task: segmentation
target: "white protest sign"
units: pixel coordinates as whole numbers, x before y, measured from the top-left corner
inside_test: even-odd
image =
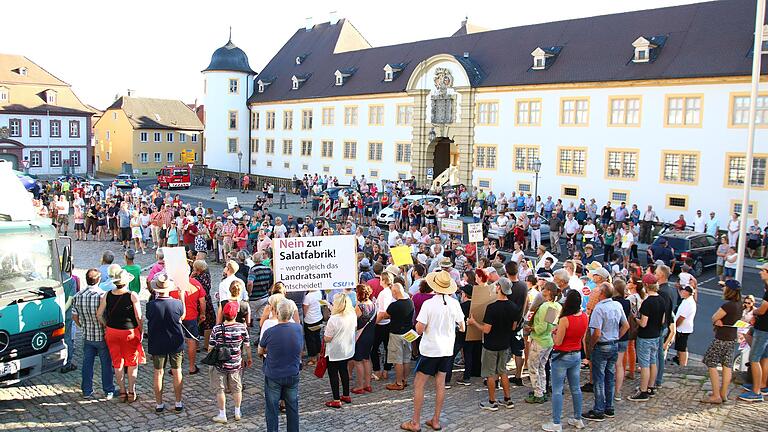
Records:
[[[226,199],[228,208],[231,210],[232,209],[237,205],[238,205],[238,201],[237,197],[227,197]]]
[[[164,257],[165,271],[169,278],[173,281],[175,285],[183,288],[189,285],[189,275],[190,271],[186,256],[185,247],[163,247],[162,250]]]
[[[273,240],[273,258],[275,281],[280,281],[285,284],[287,291],[326,290],[335,290],[354,287],[357,282],[356,238],[352,235],[342,235],[301,238],[284,238]]]
[[[459,219],[441,218],[439,224],[441,233],[463,234],[463,221]]]
[[[483,238],[482,223],[471,223],[467,225],[468,231],[469,243],[483,242]]]
[[[537,269],[544,267],[544,265],[546,258],[550,258],[553,260],[552,267],[554,270],[554,266],[558,261],[558,259],[549,252],[547,250],[541,257],[538,261],[535,267],[535,270],[539,270]]]

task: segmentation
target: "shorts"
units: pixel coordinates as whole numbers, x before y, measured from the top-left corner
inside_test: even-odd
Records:
[[[750,239],[747,244],[747,248],[752,249],[757,249],[759,246],[760,248],[760,243],[761,243],[759,239]]]
[[[123,241],[129,241],[131,238],[131,230],[130,226],[125,228],[120,228],[120,240]]]
[[[525,345],[525,341],[522,337],[522,330],[513,332],[510,341],[510,351],[512,356],[523,356],[524,349]]]
[[[452,364],[452,356],[438,357],[428,357],[422,355],[417,362],[416,367],[416,371],[430,376],[434,376],[438,373],[447,373],[451,370]]]
[[[737,341],[725,341],[717,339],[713,339],[711,343],[703,357],[702,362],[709,368],[715,368],[718,366],[729,367],[729,368],[733,366],[734,357],[734,353],[737,345]]]
[[[182,365],[183,355],[183,351],[178,351],[180,352],[165,354],[152,354],[153,365],[155,370],[164,370],[166,365],[169,365],[170,369],[181,369]]]
[[[66,215],[59,215],[57,218],[59,224],[63,225],[67,225],[68,223],[68,216]]]
[[[371,208],[365,208],[364,213],[365,216],[369,217],[373,215],[373,209]]]
[[[749,362],[758,362],[764,359],[768,358],[768,331],[764,331],[755,329],[753,331],[753,337],[750,351]]]
[[[74,227],[75,229],[75,231],[83,231],[85,230],[85,226],[84,223],[75,223]]]
[[[481,364],[481,376],[485,378],[508,373],[506,365],[509,360],[509,351],[506,349],[498,351],[489,350],[485,348],[482,349]]]
[[[718,276],[722,276],[724,272],[724,267],[725,266],[717,264],[719,265],[716,265],[716,275]]]
[[[436,219],[432,217],[426,217],[425,220],[425,224],[430,225],[435,225],[436,223]]]
[[[659,337],[651,338],[643,338],[637,337],[636,343],[637,363],[642,368],[649,368],[651,364],[656,364],[658,360],[657,360],[659,345]]]
[[[111,359],[113,368],[134,367],[143,362],[145,358],[142,344],[141,343],[141,335],[138,328],[125,330],[106,327],[105,332],[105,338]]]
[[[674,349],[679,352],[687,352],[688,339],[691,333],[683,333],[677,332],[675,338]]]
[[[725,267],[723,270],[723,275],[726,277],[735,277],[736,269],[734,268],[729,268]]]
[[[183,326],[186,331],[184,331],[184,338],[191,340],[195,339],[199,339],[199,327],[197,318],[192,320],[183,320],[182,323]]]
[[[618,341],[617,346],[619,354],[620,353],[624,353],[626,352],[628,348],[629,340],[624,340],[626,341]]]
[[[209,369],[210,384],[211,388],[216,394],[228,391],[235,393],[242,393],[242,386],[241,371],[239,370],[227,372],[221,371],[214,366],[210,366]]]
[[[390,333],[388,341],[386,362],[393,364],[406,364],[410,362],[411,352],[411,343],[405,340],[402,335]]]

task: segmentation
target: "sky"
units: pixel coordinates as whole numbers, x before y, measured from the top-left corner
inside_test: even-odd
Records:
[[[208,66],[212,52],[227,43],[230,25],[232,29],[232,41],[247,53],[252,69],[258,72],[299,28],[303,28],[309,16],[314,23],[328,22],[331,11],[352,22],[373,47],[450,36],[460,25],[466,15],[473,24],[492,29],[697,2],[690,0],[646,0],[642,2],[623,0],[540,0],[535,2],[517,0],[472,2],[465,0],[420,1],[298,0],[265,2],[249,0],[208,1],[194,0],[134,0],[130,1],[40,0],[35,1],[3,1],[2,14],[5,18],[0,26],[0,52],[26,56],[70,85],[84,103],[103,110],[129,89],[135,90],[137,96],[177,99],[190,103],[203,103],[201,70]]]

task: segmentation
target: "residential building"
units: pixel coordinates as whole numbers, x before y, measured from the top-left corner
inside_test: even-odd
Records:
[[[193,110],[179,100],[172,100],[123,96],[117,99],[110,107],[106,109],[94,127],[96,138],[96,160],[98,171],[111,174],[117,174],[129,170],[138,175],[153,175],[162,166],[198,163],[202,150],[202,141],[200,137],[204,126]]]
[[[64,174],[83,174],[91,172],[92,149],[90,145],[92,110],[78,99],[70,85],[56,77],[28,58],[20,55],[0,54],[0,159],[11,161],[16,169],[27,170],[31,174],[45,176],[56,176]]]
[[[343,184],[363,175],[372,181],[415,177],[421,184],[447,170],[471,187],[498,192],[534,193],[564,199],[565,205],[580,198],[652,206],[668,221],[698,209],[717,211],[723,221],[731,211],[741,211],[741,190],[745,180],[745,158],[755,5],[751,0],[725,0],[485,31],[464,23],[452,37],[373,48],[347,19],[300,28],[271,59],[247,90],[251,121],[223,133],[210,127],[223,125],[228,111],[245,109],[222,82],[213,87],[209,79],[205,104],[208,121],[208,154],[229,155],[225,160],[209,160],[210,167],[235,171],[228,136],[249,137],[249,173],[289,178],[303,173],[338,176]],[[758,203],[768,202],[768,146],[768,91],[758,99],[758,126],[749,216],[758,214]]]

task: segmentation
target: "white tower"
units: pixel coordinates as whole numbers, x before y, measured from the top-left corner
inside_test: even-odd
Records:
[[[231,31],[228,43],[215,51],[207,68],[202,71],[204,78],[205,141],[204,160],[208,167],[233,172],[241,171],[247,173],[250,165],[249,142],[250,114],[247,101],[253,92],[254,78],[258,74],[251,69],[246,53],[231,42]],[[239,165],[238,152],[242,152],[242,161]]]

